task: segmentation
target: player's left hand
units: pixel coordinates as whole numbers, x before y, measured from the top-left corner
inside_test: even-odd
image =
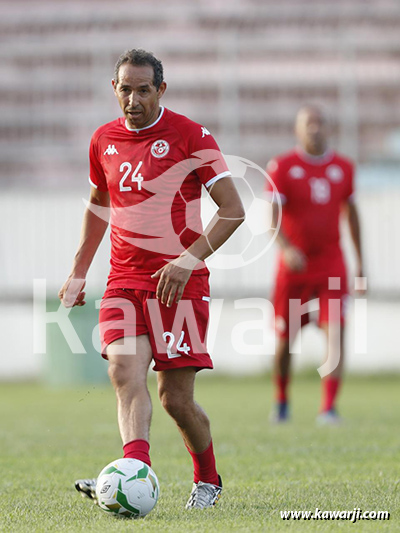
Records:
[[[184,289],[192,273],[192,269],[190,268],[179,266],[183,262],[188,263],[182,259],[184,258],[179,257],[161,268],[151,276],[154,279],[159,279],[156,291],[156,297],[161,300],[161,303],[167,305],[167,307],[171,307],[174,301],[177,303],[181,300]]]
[[[363,296],[366,294],[367,290],[366,288],[358,288],[354,290],[354,292],[356,296]],[[356,277],[359,278],[366,278],[365,274],[362,267],[358,267],[355,278]]]
[[[59,291],[58,296],[60,300],[64,307],[68,308],[76,306],[82,306],[86,304],[85,297],[86,294],[83,289],[84,289],[86,283],[85,279],[80,276],[76,276],[72,273]]]

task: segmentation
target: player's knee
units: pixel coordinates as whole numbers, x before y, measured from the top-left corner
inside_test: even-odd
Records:
[[[160,401],[162,406],[166,411],[166,412],[172,416],[172,412],[173,413],[177,410],[179,402],[173,395],[170,391],[166,390],[160,390],[159,393]]]
[[[108,374],[111,381],[115,389],[119,389],[124,386],[128,383],[130,379],[129,374],[127,371],[126,365],[120,363],[114,362],[110,362],[108,369]]]
[[[172,391],[166,390],[162,390],[160,393],[160,398],[161,404],[168,414],[178,422],[182,420],[186,417],[189,405],[181,396],[176,394]]]

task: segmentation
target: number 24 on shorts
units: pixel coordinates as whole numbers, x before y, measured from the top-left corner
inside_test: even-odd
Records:
[[[167,351],[167,355],[170,359],[174,358],[181,357],[182,353],[172,353],[172,348],[175,342],[175,335],[171,332],[167,331],[163,333],[163,340],[166,341],[168,340]],[[186,355],[189,355],[190,348],[185,341],[184,345],[183,343],[184,335],[184,331],[182,331],[179,339],[176,345],[176,352],[182,352]]]

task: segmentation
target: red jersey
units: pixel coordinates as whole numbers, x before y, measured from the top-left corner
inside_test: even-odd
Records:
[[[345,202],[350,200],[353,193],[353,165],[350,161],[334,152],[330,151],[319,157],[312,156],[300,149],[296,149],[280,156],[270,161],[267,168],[268,173],[275,185],[282,203],[282,231],[292,244],[302,250],[307,258],[307,272],[315,272],[325,268],[331,262],[343,261],[340,247],[339,220],[341,208]],[[281,261],[281,268],[285,268]]]
[[[111,235],[111,268],[108,281],[108,288],[130,288],[154,291],[159,281],[150,276],[172,259],[177,257],[195,241],[203,231],[200,215],[200,201],[202,185],[208,188],[219,179],[231,175],[217,144],[206,128],[161,106],[158,119],[150,126],[132,131],[122,117],[99,128],[92,137],[90,148],[90,184],[100,190],[109,192],[111,205],[110,213]],[[185,297],[194,298],[209,295],[208,280],[209,272],[204,263],[194,270],[185,288]],[[104,209],[91,204],[90,208],[104,219]]]

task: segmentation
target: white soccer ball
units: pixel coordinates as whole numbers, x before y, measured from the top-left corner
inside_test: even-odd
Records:
[[[122,458],[109,463],[100,473],[97,480],[96,490],[96,494],[99,506],[106,512],[120,517],[137,518],[146,516],[154,507],[157,502],[159,495],[159,485],[157,477],[153,470],[146,464],[139,460],[127,458]]]

